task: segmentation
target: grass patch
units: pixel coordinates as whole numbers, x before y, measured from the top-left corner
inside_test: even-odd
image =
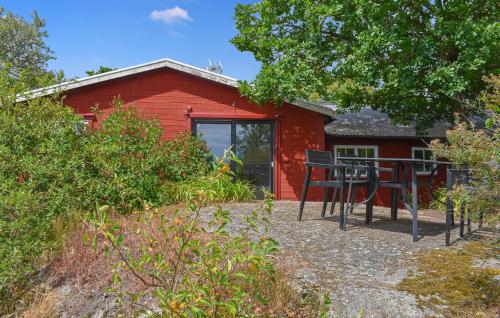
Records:
[[[421,252],[417,256],[417,273],[412,273],[397,286],[398,290],[409,292],[417,296],[419,304],[443,314],[447,317],[495,317],[500,299],[499,282],[494,278],[500,274],[500,270],[488,267],[486,261],[498,257],[499,241],[476,241],[465,244],[461,249],[441,249]]]

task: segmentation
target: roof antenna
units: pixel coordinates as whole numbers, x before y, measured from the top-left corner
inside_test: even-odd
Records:
[[[209,57],[209,65],[206,69],[209,71],[220,74],[224,73],[223,72],[223,67],[221,62],[219,60],[218,62],[212,61]]]

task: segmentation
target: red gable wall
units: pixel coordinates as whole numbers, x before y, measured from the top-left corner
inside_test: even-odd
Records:
[[[238,94],[237,89],[174,70],[162,69],[106,82],[98,85],[79,88],[66,93],[64,103],[74,108],[79,113],[90,113],[92,106],[99,105],[99,109],[105,113],[110,112],[113,99],[118,96],[127,105],[133,104],[143,116],[158,119],[165,130],[166,139],[174,137],[177,133],[191,129],[191,118],[211,118],[274,119],[276,132],[275,149],[275,192],[277,199],[299,199],[304,176],[304,149],[324,149],[325,144],[324,123],[323,115],[287,104],[279,108],[268,105],[260,107],[250,103]],[[319,199],[321,192],[312,190],[307,199]]]

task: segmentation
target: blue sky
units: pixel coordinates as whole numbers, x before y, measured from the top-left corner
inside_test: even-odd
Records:
[[[233,17],[235,3],[254,2],[242,0],[167,0],[160,1],[145,0],[57,1],[51,0],[4,0],[1,5],[8,11],[12,11],[27,18],[34,9],[48,22],[46,28],[49,33],[48,44],[55,52],[57,59],[49,63],[49,69],[63,69],[68,77],[85,76],[85,70],[96,69],[101,65],[119,68],[167,57],[200,67],[207,67],[209,58],[222,61],[224,74],[241,79],[252,79],[259,70],[259,65],[250,53],[243,53],[236,50],[228,41],[236,34]]]

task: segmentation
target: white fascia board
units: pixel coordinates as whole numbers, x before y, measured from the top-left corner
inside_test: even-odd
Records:
[[[159,60],[133,66],[119,69],[100,74],[77,79],[46,87],[26,92],[18,95],[16,101],[20,102],[32,98],[41,97],[82,87],[99,84],[103,82],[126,77],[163,68],[168,68],[209,80],[225,85],[236,88],[238,87],[238,82],[236,79],[187,64],[170,59]],[[299,100],[294,102],[288,102],[298,107],[306,109],[329,116],[334,115],[334,110],[330,108],[314,103]]]

